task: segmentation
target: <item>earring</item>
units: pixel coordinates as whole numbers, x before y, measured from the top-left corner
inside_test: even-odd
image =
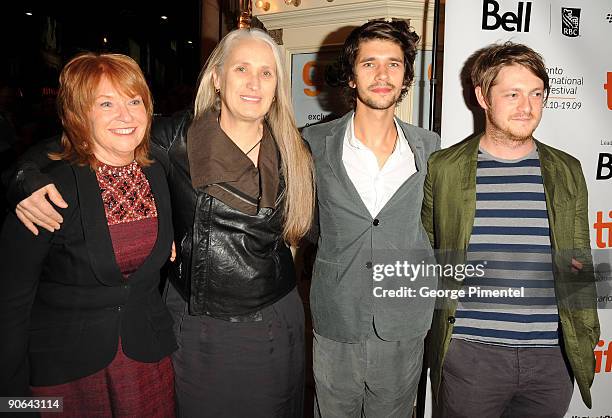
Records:
[[[275,102],[276,101],[276,97],[275,96],[272,98],[272,102]]]
[[[215,92],[218,96],[220,94],[220,90],[221,89],[217,88],[216,87]]]

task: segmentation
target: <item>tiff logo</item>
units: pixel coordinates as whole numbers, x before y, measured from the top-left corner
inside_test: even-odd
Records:
[[[531,9],[531,2],[518,1],[518,9],[516,13],[510,11],[506,12],[501,15],[499,13],[500,6],[496,0],[483,0],[482,21],[482,30],[495,30],[501,28],[506,31],[513,32],[529,32]]]
[[[612,110],[612,72],[607,72],[607,82],[603,87],[605,88],[603,89],[607,91],[607,105],[609,110]]]
[[[603,217],[603,211],[597,211],[597,219],[593,226],[596,232],[596,244],[598,248],[607,248],[612,247],[612,222],[608,221],[604,222]],[[607,241],[604,240],[604,232],[608,233],[607,234]],[[612,218],[612,210],[608,214],[609,217]]]
[[[577,8],[561,8],[562,20],[562,34],[568,37],[575,37],[579,36],[580,17],[581,9]]]
[[[609,342],[605,350],[600,347],[604,347],[605,343],[603,340],[598,340],[597,347],[594,351],[596,362],[595,373],[605,372],[608,373],[612,372],[612,341]],[[602,371],[602,366],[605,368]],[[605,359],[605,366],[604,363],[604,357]]]

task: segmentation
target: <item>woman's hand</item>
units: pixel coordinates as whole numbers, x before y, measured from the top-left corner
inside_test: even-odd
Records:
[[[176,257],[176,250],[174,241],[173,241],[171,249],[170,261],[173,262],[175,261]]]

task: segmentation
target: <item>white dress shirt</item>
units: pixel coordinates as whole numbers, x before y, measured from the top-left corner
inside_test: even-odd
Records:
[[[348,175],[372,217],[375,217],[405,181],[416,172],[414,155],[399,124],[394,119],[398,135],[397,142],[394,150],[381,169],[379,168],[376,155],[354,135],[354,115],[347,127],[343,143],[343,149],[342,160]]]

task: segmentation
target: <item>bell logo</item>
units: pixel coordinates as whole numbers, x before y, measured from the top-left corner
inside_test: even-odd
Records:
[[[518,7],[517,14],[509,11],[501,15],[498,13],[500,8],[499,3],[495,0],[483,0],[482,21],[482,30],[495,30],[501,27],[503,30],[511,32],[529,32],[531,9],[531,2],[518,1]]]
[[[612,178],[612,154],[608,153],[599,153],[598,163],[596,177],[597,180],[607,180]]]
[[[609,110],[612,110],[612,72],[607,72],[607,82],[603,87],[605,88],[603,89],[607,91],[607,105]]]
[[[597,347],[594,351],[595,361],[596,359],[595,373],[605,372],[608,373],[612,372],[612,341],[609,342],[606,349],[604,351],[605,342],[602,340],[598,340]],[[603,362],[605,357],[605,363]],[[603,365],[603,370],[601,369]]]
[[[596,212],[597,220],[593,226],[596,232],[596,244],[598,248],[608,248],[612,247],[612,222],[608,221],[604,222],[603,217],[603,212],[601,211]],[[604,240],[604,232],[608,233],[607,234],[607,240]],[[612,210],[608,214],[612,219]]]

